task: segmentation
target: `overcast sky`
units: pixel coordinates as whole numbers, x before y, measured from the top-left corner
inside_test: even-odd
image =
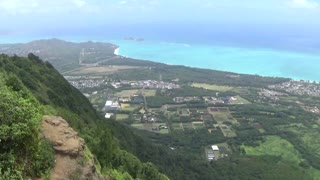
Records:
[[[0,35],[9,35],[35,33],[44,33],[56,29],[68,32],[83,28],[91,29],[126,24],[152,24],[156,23],[163,24],[177,23],[186,24],[190,23],[207,24],[240,24],[250,26],[266,25],[270,27],[281,27],[288,26],[291,28],[307,28],[319,32],[320,30],[320,0],[51,0],[0,0]]]

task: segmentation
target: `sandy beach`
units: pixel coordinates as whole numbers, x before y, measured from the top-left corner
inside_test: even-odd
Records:
[[[114,50],[114,54],[117,55],[119,55],[119,49],[121,48],[118,48]]]

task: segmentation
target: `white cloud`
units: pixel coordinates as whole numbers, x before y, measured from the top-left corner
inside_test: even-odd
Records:
[[[84,0],[73,0],[73,3],[78,7],[82,7],[87,4],[86,3]]]
[[[120,4],[123,4],[121,5],[126,4],[127,4],[127,1],[121,1]]]
[[[291,6],[295,8],[302,8],[313,9],[318,8],[320,4],[319,3],[312,0],[291,0],[290,3]]]
[[[85,0],[57,0],[53,1],[39,0],[0,0],[0,16],[5,14],[10,15],[27,14],[27,13],[31,14],[40,13],[57,13],[78,11],[81,8],[82,12],[93,13],[99,10],[99,6],[97,4],[89,2]]]
[[[22,0],[0,0],[0,10],[3,12],[1,13],[5,12],[10,14],[27,13],[32,12],[33,9],[38,7],[39,5],[37,1],[36,0],[32,0],[27,2]]]

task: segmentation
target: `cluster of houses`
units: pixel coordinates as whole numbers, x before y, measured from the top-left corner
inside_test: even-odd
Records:
[[[316,106],[311,107],[307,106],[302,106],[302,108],[306,111],[317,114],[320,114],[320,109]]]
[[[125,87],[129,87],[139,89],[143,89],[141,88],[148,89],[179,89],[180,87],[180,85],[169,82],[158,81],[154,80],[145,80],[143,81],[122,81],[111,83],[111,85],[115,88]]]
[[[229,97],[203,97],[204,101],[209,104],[234,104],[236,100],[237,101],[238,100],[237,97],[231,97],[227,96]]]
[[[168,127],[164,125],[160,125],[157,127],[152,128],[152,131],[161,131],[161,129],[168,129]]]
[[[196,96],[192,96],[194,97],[177,97],[173,98],[173,101],[176,103],[181,103],[192,102],[201,101],[201,98]]]
[[[104,109],[105,111],[112,112],[117,111],[121,109],[120,103],[116,100],[107,100],[105,104]]]
[[[271,85],[267,88],[278,90],[297,95],[304,95],[315,96],[319,97],[320,95],[320,86],[319,82],[313,82],[313,83],[309,81],[292,81],[285,82],[281,84],[273,85]]]
[[[261,89],[258,94],[260,94],[258,95],[264,98],[267,98],[272,100],[275,101],[279,100],[279,96],[287,96],[288,94],[275,91],[267,89]]]
[[[100,87],[108,84],[109,83],[105,80],[99,79],[79,79],[77,80],[68,80],[68,81],[70,84],[78,89],[91,88]]]
[[[209,150],[208,148],[206,151],[206,156],[208,161],[218,160],[220,158],[227,157],[228,155],[227,149],[223,146],[220,147],[216,145],[212,145]]]
[[[173,101],[176,103],[183,103],[194,102],[198,102],[203,100],[205,103],[210,104],[235,104],[236,100],[237,102],[237,97],[211,97],[207,96],[200,98],[202,97],[193,96],[189,96],[191,97],[177,97],[173,98]]]

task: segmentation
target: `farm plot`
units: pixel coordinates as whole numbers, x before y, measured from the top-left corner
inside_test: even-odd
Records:
[[[116,114],[116,120],[119,121],[125,120],[129,118],[129,115],[127,114]]]
[[[130,97],[136,95],[152,96],[155,96],[156,94],[156,90],[152,90],[148,89],[146,90],[136,89],[133,89],[129,90],[124,90],[120,92],[116,93],[116,96],[121,97]]]
[[[213,85],[209,84],[197,83],[193,83],[191,86],[193,87],[206,89],[208,90],[219,91],[224,92],[229,91],[233,89],[234,89],[234,87],[228,86]]]
[[[126,111],[131,111],[132,112],[138,109],[140,106],[136,105],[129,104],[125,103],[122,103],[121,106],[121,110]]]
[[[71,75],[75,76],[84,75],[96,75],[111,74],[115,72],[121,71],[124,70],[132,69],[136,69],[138,67],[124,66],[100,66],[98,67],[85,67],[78,70],[72,72],[67,75]]]

